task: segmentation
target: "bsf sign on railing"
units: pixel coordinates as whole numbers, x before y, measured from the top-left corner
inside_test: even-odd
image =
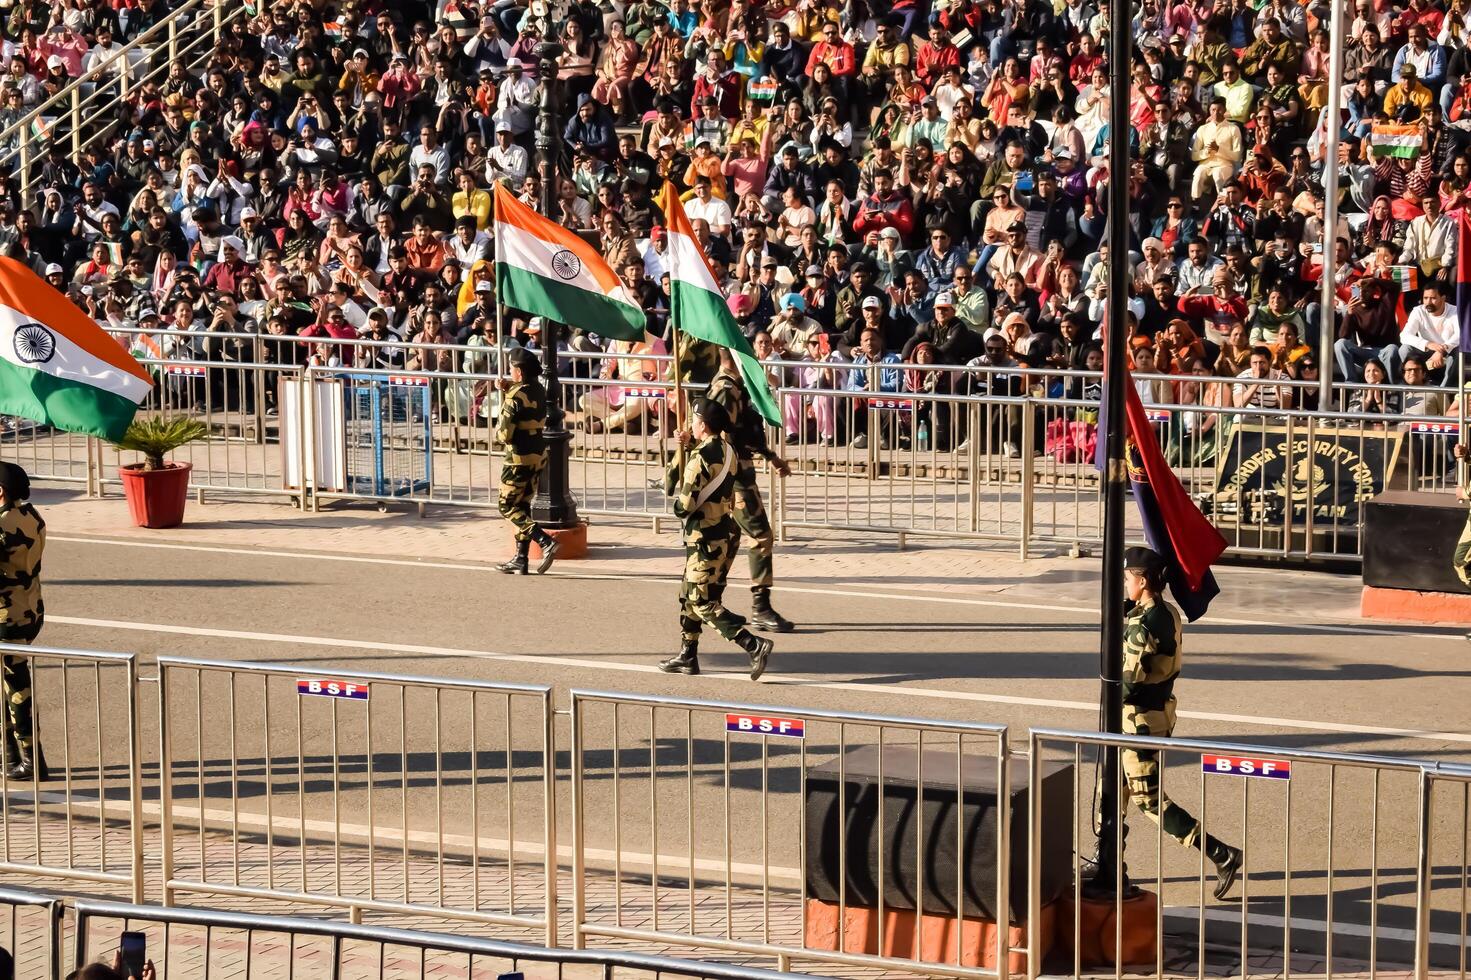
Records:
[[[978,928],[978,919],[1007,924],[1022,895],[1012,895],[1012,849],[1025,839],[1014,834],[1009,784],[1006,727],[599,692],[571,691],[574,874],[573,933],[577,947],[594,938],[653,942],[775,958],[781,969],[801,960],[947,976],[1006,976],[1015,955],[1010,928]],[[947,931],[915,927],[922,918],[953,923]]]
[[[539,929],[549,946],[557,943],[555,774],[553,762],[551,688],[369,673],[326,673],[308,668],[172,658],[158,659],[161,714],[164,900],[169,905],[183,892],[311,902],[348,910],[355,919],[364,910],[411,912]]]

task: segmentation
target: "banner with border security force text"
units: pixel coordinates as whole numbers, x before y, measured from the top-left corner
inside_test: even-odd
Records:
[[[670,319],[675,330],[731,350],[753,407],[772,425],[781,425],[781,415],[769,386],[765,372],[731,312],[694,234],[677,192],[667,181],[656,200],[665,216],[668,238],[666,265],[671,279]]]
[[[62,430],[87,434],[114,441],[121,438],[154,384],[146,370],[121,344],[26,265],[10,258],[0,258],[0,412],[35,420]]]
[[[542,217],[521,202],[501,183],[494,188],[495,278],[499,304],[565,323],[604,337],[637,341],[645,338],[646,318],[640,304],[595,249],[573,232]]]

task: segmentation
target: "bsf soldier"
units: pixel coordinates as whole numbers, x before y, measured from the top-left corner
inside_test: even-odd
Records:
[[[1123,733],[1165,737],[1172,735],[1176,720],[1176,699],[1172,690],[1181,668],[1183,623],[1180,611],[1163,598],[1166,570],[1165,560],[1151,548],[1127,548],[1125,555],[1125,591],[1129,601],[1124,626],[1124,645],[1122,671]],[[1127,793],[1145,815],[1162,827],[1163,831],[1187,847],[1202,848],[1217,870],[1215,897],[1220,900],[1228,893],[1242,867],[1242,851],[1204,833],[1198,820],[1162,792],[1157,750],[1124,748],[1119,752]],[[1103,875],[1112,875],[1113,868],[1100,868]]]
[[[677,460],[670,466],[665,483],[674,499],[674,512],[683,524],[686,559],[680,594],[681,649],[678,655],[657,665],[664,673],[699,674],[698,643],[703,624],[707,624],[750,654],[750,679],[760,679],[775,644],[748,631],[739,617],[726,610],[721,600],[740,534],[732,515],[736,451],[721,437],[726,417],[725,410],[703,398],[691,405],[690,428],[680,430],[677,441],[685,450],[683,467]]]
[[[1471,511],[1468,511],[1467,521],[1462,530],[1454,550],[1452,562],[1454,572],[1463,584],[1471,587]],[[1458,442],[1452,451],[1457,460],[1464,461],[1471,456],[1471,449],[1463,442]],[[1468,500],[1468,489],[1463,482],[1458,488],[1457,495],[1463,501]],[[1471,641],[1471,633],[1467,633],[1467,639]]]
[[[29,645],[35,640],[44,623],[44,606],[41,590],[41,560],[45,542],[45,522],[29,501],[30,485],[26,472],[15,464],[0,462],[0,642]],[[24,658],[7,656],[0,660],[3,665],[3,693],[6,711],[4,748],[6,776],[13,780],[46,780],[50,776],[33,725],[30,663]]]
[[[740,533],[749,540],[748,559],[753,597],[752,625],[763,630],[790,632],[794,625],[772,608],[770,600],[773,578],[774,535],[762,499],[753,460],[756,455],[767,459],[783,478],[790,474],[790,466],[769,449],[763,419],[753,408],[733,355],[727,348],[719,348],[721,369],[709,386],[707,397],[726,411],[727,440],[736,452],[733,516]]]
[[[546,458],[546,449],[543,433],[547,415],[546,391],[540,380],[540,365],[534,354],[520,347],[510,353],[510,380],[502,399],[497,436],[505,448],[499,490],[499,511],[514,526],[517,551],[513,558],[496,567],[505,574],[527,574],[530,545],[534,540],[541,548],[541,556],[535,572],[542,575],[551,567],[558,549],[558,542],[532,519],[531,507]]]

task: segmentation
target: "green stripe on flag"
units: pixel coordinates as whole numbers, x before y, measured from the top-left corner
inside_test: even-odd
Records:
[[[0,412],[27,418],[67,431],[89,434],[113,441],[121,438],[136,413],[137,405],[126,397],[85,383],[57,378],[43,371],[24,367],[0,357]]]
[[[1420,144],[1410,145],[1398,143],[1381,143],[1372,145],[1372,155],[1376,157],[1388,157],[1412,159],[1420,155],[1421,149]]]
[[[781,425],[780,413],[762,368],[749,341],[740,330],[722,297],[708,290],[675,278],[671,287],[671,318],[677,330],[688,335],[731,349],[738,362],[746,389],[756,410],[773,425]]]
[[[578,286],[574,286],[503,263],[495,263],[498,299],[503,305],[568,324],[601,336],[630,341],[642,341],[645,335],[645,319],[641,310]]]

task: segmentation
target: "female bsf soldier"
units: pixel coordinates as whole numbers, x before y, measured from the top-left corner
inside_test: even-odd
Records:
[[[774,646],[771,640],[756,636],[744,628],[744,620],[726,610],[721,601],[740,533],[732,514],[737,453],[722,437],[728,417],[722,407],[702,397],[691,404],[690,427],[677,433],[684,463],[672,462],[665,483],[674,499],[674,512],[683,524],[686,560],[680,595],[681,652],[658,666],[663,672],[698,675],[698,639],[705,623],[749,653],[751,680],[761,677]]]
[[[1179,610],[1163,598],[1166,572],[1166,561],[1151,548],[1127,548],[1124,574],[1128,608],[1125,619],[1122,674],[1123,733],[1164,737],[1172,735],[1176,719],[1176,700],[1172,690],[1181,668],[1183,621]],[[1160,825],[1164,832],[1186,846],[1201,848],[1216,867],[1217,879],[1214,894],[1219,900],[1228,893],[1242,866],[1242,851],[1202,832],[1201,823],[1162,792],[1157,750],[1123,748],[1119,754],[1128,795],[1149,818]]]
[[[29,645],[35,640],[44,623],[44,605],[41,592],[41,560],[45,542],[45,522],[29,501],[30,487],[27,474],[19,465],[0,461],[0,642]],[[3,666],[3,694],[5,706],[4,766],[10,780],[44,780],[50,777],[33,725],[30,665],[25,657],[4,656],[0,661]]]
[[[499,571],[509,574],[527,574],[530,545],[533,540],[541,547],[541,557],[535,571],[541,575],[551,567],[558,549],[557,541],[532,519],[531,507],[546,459],[546,450],[543,432],[547,415],[546,391],[540,380],[541,365],[534,354],[522,348],[510,351],[510,381],[506,383],[499,416],[498,435],[504,452],[499,491],[499,513],[514,525],[517,550],[513,558],[497,566]]]

